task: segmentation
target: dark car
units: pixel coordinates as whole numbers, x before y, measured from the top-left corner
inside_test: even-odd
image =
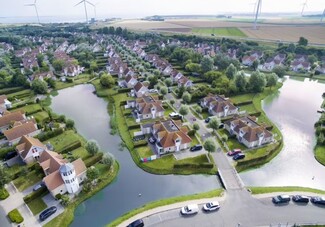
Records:
[[[290,196],[288,195],[279,195],[277,196],[272,198],[272,202],[275,204],[288,203],[290,202]]]
[[[209,117],[205,119],[205,122],[208,123],[210,122],[211,118]]]
[[[144,225],[144,223],[142,219],[138,219],[128,225],[127,227],[143,227]]]
[[[229,156],[233,156],[242,152],[241,149],[234,149],[230,151],[226,154]]]
[[[244,159],[245,158],[245,154],[241,153],[236,154],[234,157],[233,155],[233,160],[237,161],[236,160]]]
[[[46,209],[42,212],[40,213],[39,217],[40,221],[43,221],[52,215],[57,211],[57,208],[54,206],[51,207]]]
[[[294,195],[292,198],[293,201],[297,203],[307,203],[309,202],[309,198],[306,196],[298,195]]]
[[[190,149],[190,151],[198,151],[202,149],[203,148],[202,145],[198,144],[199,145],[192,146]]]
[[[312,197],[310,200],[312,203],[321,205],[325,205],[325,197],[324,197],[314,196],[316,197]]]
[[[154,137],[150,137],[149,140],[150,143],[152,144],[156,142],[156,139]]]
[[[18,153],[15,151],[10,151],[12,152],[8,152],[5,156],[4,158],[5,160],[6,161],[16,156],[17,156]]]

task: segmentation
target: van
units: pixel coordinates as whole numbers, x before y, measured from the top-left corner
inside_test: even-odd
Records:
[[[138,219],[128,225],[127,227],[143,227],[144,225],[144,223],[142,219]]]
[[[197,204],[192,204],[185,206],[181,208],[181,214],[183,215],[187,215],[194,214],[198,213],[199,209]]]

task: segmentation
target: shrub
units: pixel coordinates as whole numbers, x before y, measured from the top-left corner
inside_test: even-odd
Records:
[[[78,141],[73,142],[75,143],[69,144],[70,145],[65,147],[61,150],[60,150],[56,152],[60,153],[64,154],[74,150],[80,147],[81,147],[81,143],[82,142]]]
[[[8,191],[4,188],[0,188],[0,200],[3,200],[9,197],[9,195]]]
[[[49,139],[59,135],[63,133],[63,129],[61,128],[57,128],[59,129],[53,129],[55,130],[44,133],[38,135],[37,138],[42,142]]]
[[[123,89],[118,89],[118,93],[124,93],[132,91],[131,90],[131,88],[121,88]]]
[[[84,162],[87,168],[88,167],[89,167],[95,164],[101,160],[103,155],[104,154],[100,152],[96,154],[95,155],[90,157],[85,160],[84,161]]]
[[[41,197],[49,192],[47,188],[44,186],[36,191],[34,191],[28,195],[23,198],[24,202],[27,203],[28,203],[35,199],[39,197]]]
[[[128,126],[128,129],[131,130],[136,129],[140,129],[140,125],[139,124],[136,124]]]
[[[188,136],[194,136],[196,132],[196,130],[189,130],[191,131],[188,131],[187,135],[188,133]]]
[[[13,210],[8,213],[8,215],[9,219],[14,223],[21,223],[25,220],[24,219],[21,215],[19,211],[16,209]]]
[[[0,159],[4,159],[5,155],[10,152],[15,151],[15,147],[3,147],[5,148],[1,148],[0,151]]]

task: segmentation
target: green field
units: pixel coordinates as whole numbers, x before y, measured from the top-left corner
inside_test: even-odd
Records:
[[[242,37],[246,37],[248,36],[239,29],[234,27],[230,27],[228,28],[194,28],[193,27],[192,32],[201,34],[205,35],[209,35],[213,34],[217,36],[231,36]]]

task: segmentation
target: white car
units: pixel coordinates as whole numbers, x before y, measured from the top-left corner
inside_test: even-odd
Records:
[[[213,202],[206,203],[203,207],[204,211],[212,211],[217,210],[221,207],[220,206],[218,201],[211,201]]]
[[[180,116],[178,113],[174,112],[173,112],[169,114],[169,117],[176,117]]]
[[[197,204],[192,204],[185,206],[181,208],[181,214],[183,215],[187,215],[194,214],[198,213],[199,209]]]

